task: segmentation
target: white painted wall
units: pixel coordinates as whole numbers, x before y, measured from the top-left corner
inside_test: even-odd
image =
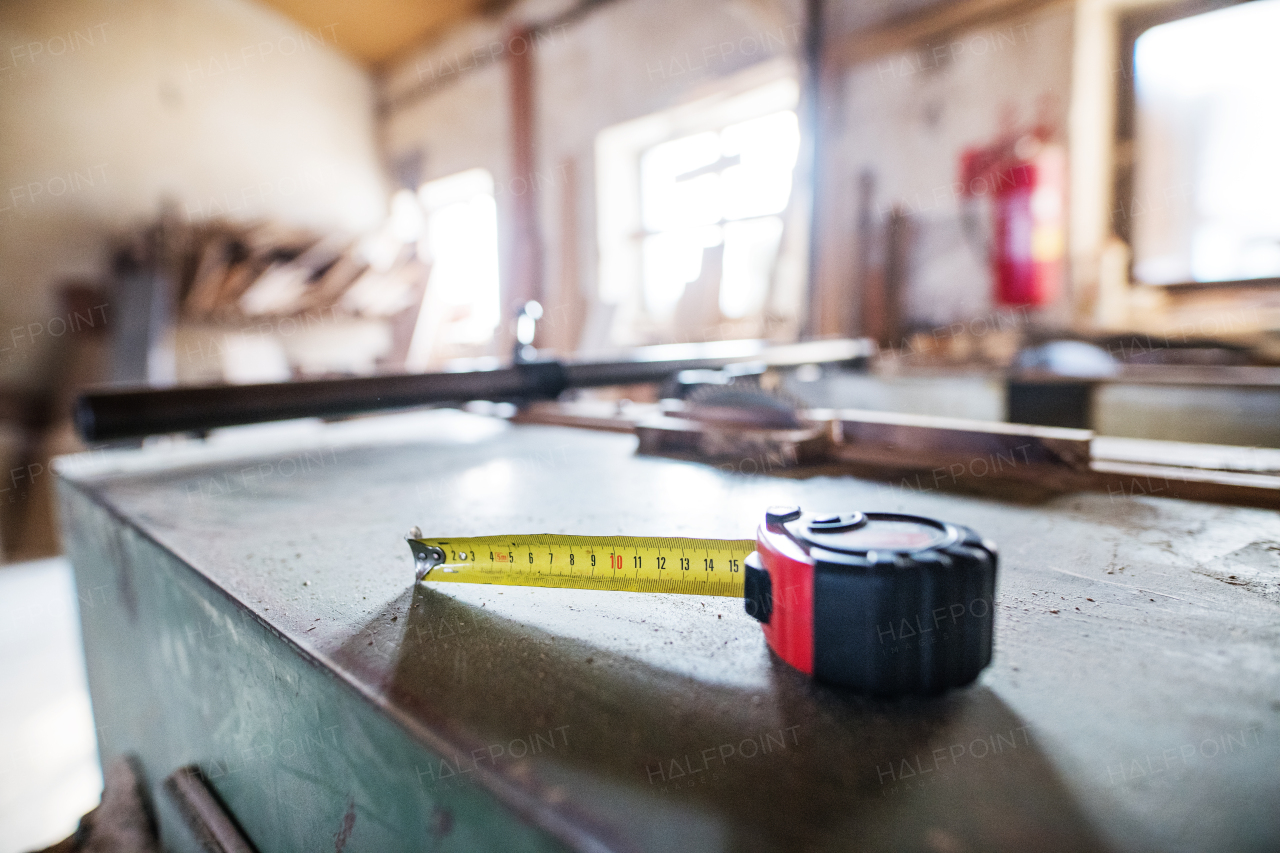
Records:
[[[37,383],[51,342],[11,331],[47,322],[56,310],[53,297],[55,284],[69,276],[101,277],[107,236],[155,216],[163,199],[172,200],[181,214],[194,218],[222,215],[237,219],[271,218],[321,229],[362,230],[379,225],[386,211],[386,192],[375,132],[373,84],[368,74],[338,52],[343,33],[336,26],[309,31],[251,0],[29,0],[0,6],[0,381]]]

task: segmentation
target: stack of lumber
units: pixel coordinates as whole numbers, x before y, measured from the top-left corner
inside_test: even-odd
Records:
[[[381,242],[381,238],[321,233],[273,222],[247,223],[213,220],[192,223],[164,215],[158,221],[129,236],[122,251],[130,267],[161,270],[168,279],[178,317],[183,322],[235,324],[251,319],[326,312],[355,317],[392,317],[420,304],[428,270],[410,247]]]

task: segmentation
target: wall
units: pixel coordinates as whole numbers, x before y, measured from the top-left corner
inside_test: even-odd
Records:
[[[544,250],[544,275],[548,290],[570,280],[586,302],[586,328],[577,343],[588,349],[605,347],[610,309],[594,299],[598,286],[594,149],[597,135],[604,128],[693,100],[715,88],[715,81],[761,61],[798,53],[803,32],[803,10],[799,0],[730,0],[693,4],[671,0],[619,0],[538,36],[534,72],[537,118],[535,175],[523,176],[512,173],[509,136],[507,68],[504,61],[487,63],[491,52],[526,49],[509,34],[515,22],[545,20],[566,5],[522,3],[504,22],[478,23],[457,31],[447,41],[425,48],[390,70],[383,82],[384,97],[391,105],[383,124],[390,162],[418,162],[423,181],[477,166],[490,169],[495,179],[504,255],[503,282],[510,282],[510,223],[515,197],[536,185]],[[759,47],[766,32],[772,35],[768,52]]]
[[[373,86],[367,74],[337,52],[343,33],[335,26],[308,31],[249,0],[53,0],[0,5],[0,247],[0,348],[0,381],[34,385],[50,358],[51,336],[40,334],[56,313],[55,285],[71,276],[101,277],[109,235],[155,216],[163,199],[172,200],[180,214],[195,219],[221,214],[240,219],[268,217],[322,229],[362,230],[378,225],[386,210],[386,197],[375,133]]]
[[[858,254],[874,255],[875,247],[857,243],[858,175],[869,171],[877,183],[872,207],[882,215],[896,205],[908,210],[913,238],[907,265],[906,323],[918,326],[944,325],[990,312],[990,283],[983,247],[964,236],[955,199],[933,198],[936,188],[953,186],[962,148],[991,141],[1008,111],[1022,124],[1046,115],[1065,141],[1071,97],[1072,8],[1065,2],[939,37],[947,60],[930,60],[935,44],[917,44],[836,71],[823,118],[829,131],[820,179],[818,265],[821,293],[815,330],[822,335],[859,333]],[[547,34],[537,47],[538,154],[545,267],[548,283],[570,270],[588,299],[598,288],[593,141],[602,128],[691,100],[714,89],[717,81],[767,57],[734,51],[722,57],[714,47],[767,31],[788,33],[788,56],[799,58],[804,20],[803,3],[733,0],[693,5],[663,1],[617,0]],[[395,66],[384,80],[383,95],[392,105],[384,118],[390,159],[420,153],[426,178],[477,165],[492,169],[500,186],[523,188],[523,180],[510,174],[505,63],[490,60],[489,46],[508,43],[504,23],[477,24]],[[830,44],[904,20],[917,22],[936,2],[914,0],[908,3],[831,2],[826,7],[826,36]],[[565,241],[564,189],[558,180],[568,166],[574,175],[576,239]],[[584,337],[588,345],[602,340],[604,306],[597,305]],[[536,18],[534,5],[519,6],[507,21]],[[499,200],[500,217],[509,220],[510,207]],[[957,40],[967,46],[951,57],[950,45]],[[1048,316],[1065,315],[1065,299]],[[565,7],[543,4],[543,15]],[[415,86],[429,93],[408,97]]]
[[[1058,5],[1027,15],[962,30],[911,48],[880,55],[843,70],[830,94],[832,107],[819,232],[823,314],[819,329],[829,334],[844,334],[860,327],[860,305],[851,296],[859,278],[859,253],[881,263],[871,241],[881,239],[888,215],[895,206],[906,213],[907,238],[901,323],[906,328],[937,328],[992,312],[991,283],[981,234],[962,224],[960,202],[953,189],[958,178],[960,154],[966,147],[990,143],[1009,119],[1022,128],[1041,117],[1057,129],[1056,142],[1065,144],[1070,97],[1073,16],[1070,6]],[[862,181],[869,179],[871,234],[859,233],[858,218]],[[1064,312],[1065,298],[1048,313],[1051,320]]]

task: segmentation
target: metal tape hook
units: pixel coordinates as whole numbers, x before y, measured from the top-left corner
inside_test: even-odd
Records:
[[[405,537],[409,543],[414,555],[416,580],[421,581],[437,566],[444,562],[445,555],[442,549],[418,541],[422,534],[420,529],[414,526]]]

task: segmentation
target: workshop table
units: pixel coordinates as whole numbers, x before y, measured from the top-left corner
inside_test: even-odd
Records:
[[[59,464],[64,543],[75,567],[89,678],[103,761],[136,757],[172,849],[193,849],[160,784],[174,769],[195,764],[259,851],[562,850],[871,850],[875,851],[1280,850],[1280,516],[1271,511],[1112,493],[1078,493],[1032,504],[857,479],[636,456],[634,436],[530,425],[442,409],[333,423],[252,428],[197,440],[66,457]],[[415,585],[405,531],[418,524],[427,536],[552,533],[750,538],[769,503],[830,510],[877,509],[922,514],[969,525],[1000,544],[994,662],[973,686],[934,700],[871,701],[811,682],[770,655],[759,627],[737,599],[474,585]]]

